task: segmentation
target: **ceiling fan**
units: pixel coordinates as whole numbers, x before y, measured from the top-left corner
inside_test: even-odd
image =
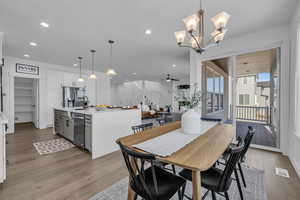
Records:
[[[171,78],[169,73],[168,75],[167,73],[166,81],[168,82],[175,81],[179,81],[179,79]]]

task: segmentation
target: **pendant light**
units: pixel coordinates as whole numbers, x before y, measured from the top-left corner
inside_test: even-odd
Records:
[[[113,49],[112,45],[114,44],[114,41],[112,40],[107,41],[109,42],[110,46],[110,59],[109,68],[106,73],[108,76],[113,76],[117,75],[116,71],[112,68],[112,47]]]
[[[78,82],[84,82],[84,79],[82,77],[82,60],[83,58],[82,57],[78,57],[79,61],[80,71],[80,77],[78,78]]]
[[[92,55],[92,73],[89,78],[92,79],[96,79],[97,77],[95,73],[94,62],[94,57],[96,50],[90,50],[90,51]]]

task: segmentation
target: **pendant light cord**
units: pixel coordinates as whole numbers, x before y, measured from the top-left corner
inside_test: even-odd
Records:
[[[108,67],[112,68],[112,50],[113,46],[112,48],[113,43],[110,43],[110,66]]]
[[[82,78],[82,57],[78,57],[79,61],[80,71],[80,78]]]
[[[202,9],[202,0],[200,0],[200,9]]]
[[[94,74],[94,53],[96,53],[92,51],[92,74]]]

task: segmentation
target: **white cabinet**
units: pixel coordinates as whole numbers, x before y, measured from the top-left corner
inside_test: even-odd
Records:
[[[3,183],[6,178],[6,141],[5,139],[6,129],[7,119],[3,120],[3,117],[1,113],[0,116],[0,183]]]

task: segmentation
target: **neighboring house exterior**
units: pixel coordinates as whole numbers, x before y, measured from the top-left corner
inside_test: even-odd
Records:
[[[269,81],[257,82],[257,76],[255,75],[251,75],[249,76],[242,76],[237,78],[237,84],[236,93],[237,91],[236,101],[238,106],[245,106],[262,107],[266,107],[270,105],[270,83]]]

